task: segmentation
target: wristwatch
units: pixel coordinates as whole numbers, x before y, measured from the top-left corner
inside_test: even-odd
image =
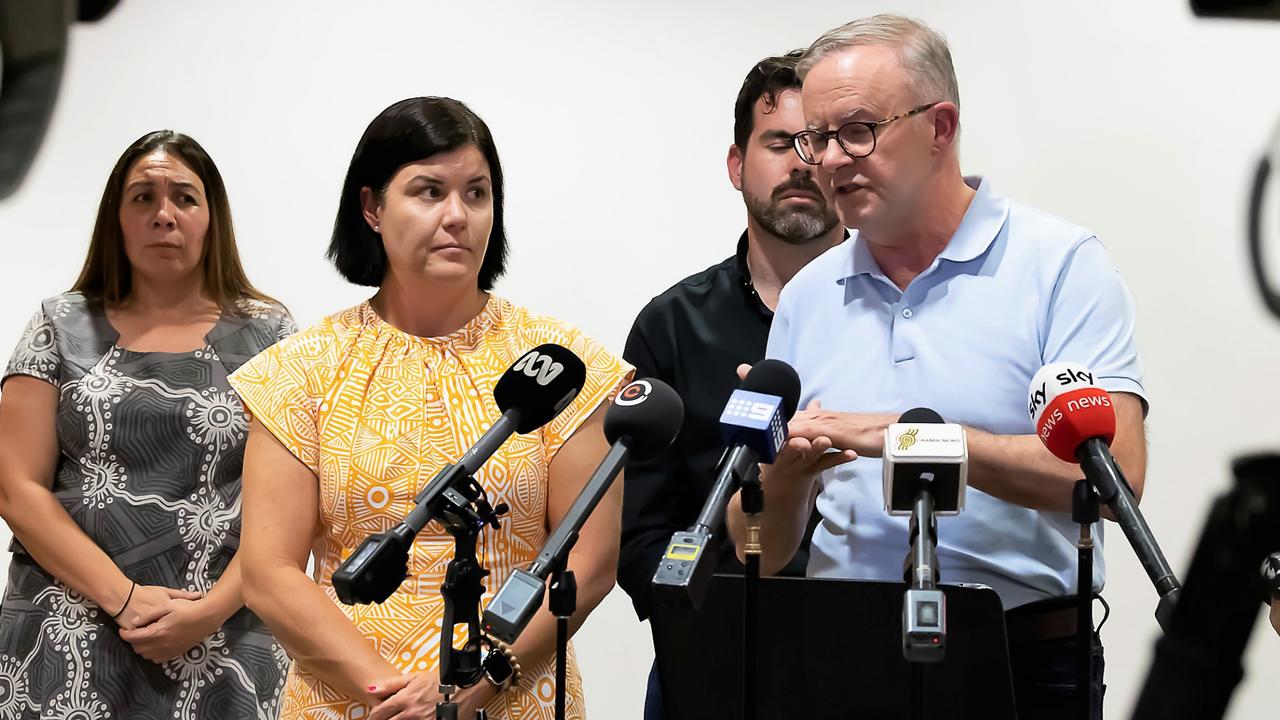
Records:
[[[505,690],[510,683],[514,674],[514,668],[504,652],[495,649],[489,651],[484,658],[481,665],[482,673],[486,680],[500,691]]]
[[[1261,570],[1270,598],[1275,599],[1280,597],[1280,552],[1269,555],[1264,561]]]

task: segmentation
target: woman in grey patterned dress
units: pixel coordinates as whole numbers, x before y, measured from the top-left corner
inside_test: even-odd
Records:
[[[0,603],[0,720],[70,719],[185,720],[189,718],[274,718],[289,660],[259,619],[242,605],[238,559],[241,469],[248,422],[226,375],[294,329],[287,310],[252,288],[239,264],[223,180],[205,151],[189,137],[161,130],[138,139],[121,157],[107,182],[84,269],[71,292],[44,301],[30,322],[0,382],[0,514],[15,534],[7,588]]]

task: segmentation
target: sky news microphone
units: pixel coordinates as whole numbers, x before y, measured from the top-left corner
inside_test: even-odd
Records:
[[[732,393],[720,418],[720,428],[727,449],[717,468],[717,479],[694,525],[689,530],[674,533],[652,579],[656,601],[670,607],[695,608],[701,605],[718,559],[715,531],[720,528],[728,499],[750,473],[758,473],[758,463],[772,464],[787,439],[787,423],[795,413],[801,390],[799,377],[791,366],[779,360],[765,359],[753,366],[738,389]]]
[[[528,570],[516,569],[506,580],[485,611],[482,625],[487,633],[507,643],[515,642],[541,604],[546,580],[557,568],[564,569],[570,551],[578,539],[579,532],[598,503],[629,459],[648,460],[660,455],[674,440],[683,422],[684,408],[680,397],[668,384],[656,379],[640,379],[624,387],[608,410],[604,420],[604,434],[612,446]]]
[[[1109,393],[1096,385],[1093,372],[1079,364],[1060,362],[1044,366],[1033,378],[1029,389],[1028,410],[1037,434],[1050,452],[1064,461],[1080,464],[1089,483],[1112,512],[1161,599],[1156,610],[1156,618],[1163,630],[1167,630],[1180,585],[1137,506],[1132,489],[1112,455],[1109,446],[1116,432],[1115,410]]]
[[[575,399],[585,383],[586,371],[584,362],[565,347],[545,343],[525,353],[501,376],[494,389],[494,398],[502,414],[458,462],[445,466],[415,498],[416,505],[404,520],[388,531],[370,536],[333,574],[332,582],[339,600],[346,604],[381,603],[393,594],[407,576],[408,552],[416,535],[429,520],[436,519],[446,524],[473,522],[470,506],[477,500],[470,479],[512,434],[532,432],[553,419]]]

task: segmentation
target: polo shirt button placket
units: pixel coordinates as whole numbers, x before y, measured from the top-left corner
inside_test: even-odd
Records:
[[[902,363],[913,359],[915,354],[912,349],[912,345],[909,339],[912,334],[905,327],[900,330],[895,327],[891,332],[892,356],[895,364]],[[905,301],[900,301],[901,304],[895,304],[893,311],[903,320],[910,320],[915,314],[911,308],[905,305]]]

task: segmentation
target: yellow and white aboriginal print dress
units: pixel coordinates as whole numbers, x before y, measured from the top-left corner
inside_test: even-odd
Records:
[[[587,382],[577,399],[558,417],[536,432],[513,436],[476,475],[494,505],[505,501],[512,511],[502,518],[500,530],[484,529],[477,548],[481,564],[487,568],[485,603],[514,569],[532,561],[547,537],[548,466],[560,447],[600,404],[608,402],[632,372],[629,365],[574,328],[491,295],[481,313],[459,330],[444,337],[424,338],[408,334],[383,321],[367,302],[334,315],[255,356],[231,377],[231,383],[253,416],[318,476],[320,530],[313,544],[314,579],[336,603],[331,574],[368,535],[389,529],[411,509],[414,497],[443,465],[460,457],[500,415],[492,395],[494,384],[522,353],[540,344],[554,342],[570,349],[587,363]],[[409,578],[383,605],[339,606],[385,659],[407,673],[438,669],[440,625],[444,609],[439,589],[453,554],[453,539],[433,522],[418,535],[409,560]],[[354,720],[368,715],[369,707],[349,700],[294,663],[281,704],[281,720]],[[525,669],[521,683],[489,703],[490,717],[517,720],[549,719],[553,717],[554,657]],[[567,711],[570,718],[584,718],[581,678],[570,650]]]

